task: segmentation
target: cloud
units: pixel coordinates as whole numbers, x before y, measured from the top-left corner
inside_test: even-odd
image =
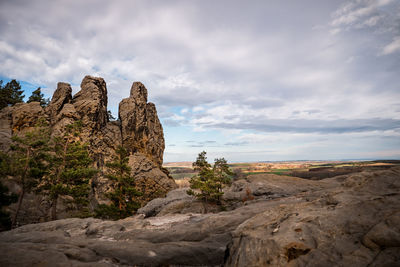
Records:
[[[399,5],[397,1],[381,0],[362,0],[348,1],[341,5],[336,1],[315,1],[306,6],[302,1],[272,3],[265,1],[255,1],[251,5],[241,1],[122,1],[114,2],[103,0],[78,3],[74,1],[0,1],[0,76],[29,82],[42,88],[50,97],[58,81],[70,82],[76,93],[83,77],[87,74],[102,76],[107,82],[110,109],[115,112],[121,99],[127,97],[133,81],[142,81],[149,90],[149,100],[155,103],[166,133],[170,132],[179,137],[166,134],[167,141],[177,145],[167,148],[167,152],[191,151],[187,143],[179,140],[196,139],[195,145],[235,150],[242,140],[236,140],[235,136],[244,132],[258,133],[319,134],[338,133],[342,134],[379,132],[397,127],[400,116],[397,110],[400,97],[398,71],[400,67],[398,38],[400,31],[398,16]],[[240,150],[249,146],[242,143]],[[217,143],[205,143],[214,139]]]
[[[371,29],[374,35],[380,35],[381,39],[385,40],[389,38],[382,38],[383,34],[388,35],[393,37],[392,42],[384,45],[382,52],[377,54],[385,55],[390,54],[400,49],[399,37],[400,33],[400,20],[398,19],[399,3],[392,0],[354,0],[344,4],[332,14],[332,20],[329,25],[333,28],[329,31],[334,35],[344,31]]]
[[[248,144],[248,142],[246,141],[240,141],[236,142],[228,142],[223,145],[227,146],[242,146]]]
[[[386,45],[383,49],[382,54],[385,55],[391,54],[400,50],[400,37],[396,37],[390,44]]]
[[[348,120],[336,120],[332,121],[320,120],[277,120],[271,119],[256,123],[252,122],[230,123],[226,123],[204,124],[203,127],[238,129],[248,130],[250,129],[265,132],[281,132],[304,133],[342,133],[363,132],[392,130],[400,128],[400,120],[386,119],[370,119]]]

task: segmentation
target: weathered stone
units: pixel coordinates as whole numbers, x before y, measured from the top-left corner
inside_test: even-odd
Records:
[[[134,153],[139,152],[149,158],[160,167],[161,167],[164,158],[162,157],[165,146],[165,142],[163,136],[163,128],[158,118],[156,109],[154,103],[147,103],[147,90],[141,82],[134,82],[131,89],[130,97],[123,99],[119,105],[119,117],[121,122],[122,142],[124,147],[128,148],[130,152]]]
[[[8,150],[11,143],[12,131],[12,107],[6,107],[1,110],[0,115],[0,150],[2,151],[6,151]]]
[[[147,217],[155,216],[161,212],[161,210],[166,209],[166,206],[177,205],[175,204],[186,202],[192,202],[194,198],[193,197],[188,195],[186,192],[189,188],[183,188],[179,189],[176,189],[172,191],[169,192],[165,198],[157,198],[147,203],[146,206],[138,210],[138,214],[143,214]],[[171,212],[170,208],[168,213],[174,213],[172,212]],[[184,208],[180,207],[180,211]]]
[[[57,266],[60,262],[66,266],[89,266],[112,263],[116,266],[298,266],[397,266],[400,260],[398,237],[400,233],[398,217],[400,178],[400,167],[371,173],[365,172],[317,181],[311,181],[282,176],[283,182],[270,175],[259,175],[248,180],[250,188],[261,182],[286,192],[285,196],[271,200],[259,198],[231,211],[203,214],[166,214],[162,216],[144,218],[143,214],[117,221],[104,221],[92,218],[82,219],[68,219],[23,226],[14,230],[0,233],[0,265],[5,266],[33,265],[40,262],[40,256],[44,266]],[[168,200],[185,199],[183,189],[169,194]],[[157,209],[159,200],[153,200],[145,210]],[[338,200],[335,204],[325,202],[328,195]],[[294,190],[290,182],[302,189]],[[369,240],[374,246],[367,245],[364,240]],[[48,253],[61,258],[51,257]]]
[[[19,103],[12,107],[12,127],[13,133],[24,132],[29,131],[38,124],[40,118],[47,120],[47,116],[46,116],[44,111],[39,102],[32,102],[28,103]]]
[[[53,125],[59,120],[57,117],[64,106],[66,104],[70,103],[72,99],[72,90],[71,85],[67,83],[59,82],[51,100],[51,101],[46,109],[46,111],[49,115],[51,124]]]
[[[205,214],[166,214],[162,216],[145,218],[142,214],[117,221],[104,221],[92,218],[82,219],[68,219],[24,226],[0,234],[0,263],[5,266],[31,265],[38,262],[39,257],[47,257],[47,250],[55,255],[62,255],[59,261],[54,257],[45,258],[47,266],[61,262],[66,265],[84,264],[93,265],[110,262],[118,266],[223,266],[397,266],[400,261],[398,237],[400,233],[397,209],[400,203],[398,195],[400,187],[400,167],[384,171],[365,172],[317,181],[311,181],[282,176],[283,181],[279,181],[272,176],[260,175],[249,180],[249,184],[263,182],[281,190],[287,189],[287,196],[270,200],[261,198],[231,211]],[[171,200],[185,199],[183,189],[171,192],[167,198]],[[326,196],[332,196],[338,200],[338,204],[325,203]],[[159,199],[149,203],[147,210],[157,209]],[[294,190],[289,181],[302,189]],[[364,240],[369,240],[374,246],[367,245]],[[386,188],[376,192],[374,188]]]
[[[89,76],[85,76],[81,84],[81,89],[78,93],[73,96],[72,102],[76,110],[80,116],[83,126],[89,130],[90,134],[96,131],[98,131],[105,127],[108,120],[107,113],[107,90],[105,81],[101,78]]]
[[[167,192],[177,187],[173,179],[164,172],[161,167],[164,148],[164,139],[162,126],[158,118],[155,106],[151,103],[147,103],[147,90],[141,82],[135,82],[132,86],[129,98],[122,100],[119,112],[121,120],[109,122],[107,112],[107,89],[105,81],[99,77],[86,76],[81,83],[81,90],[72,97],[72,90],[70,85],[66,83],[58,83],[57,88],[48,107],[44,110],[37,102],[16,104],[15,106],[4,108],[0,113],[0,134],[1,140],[0,145],[6,151],[10,144],[12,135],[23,133],[32,129],[40,118],[50,123],[53,136],[63,136],[66,126],[71,124],[78,120],[82,122],[82,132],[80,136],[81,141],[88,144],[90,155],[94,161],[93,166],[101,171],[92,180],[92,189],[90,203],[93,210],[98,204],[109,203],[106,193],[113,189],[113,183],[103,175],[107,172],[106,163],[111,161],[115,155],[115,150],[121,145],[131,153],[129,164],[138,186],[144,194],[140,199],[143,204],[156,197],[165,196]],[[42,221],[38,216],[43,216],[42,212],[35,212],[37,200],[32,202],[34,198],[27,197],[22,209],[19,224]],[[59,201],[57,206],[59,218],[68,217],[63,202]],[[13,213],[14,203],[10,209]],[[49,203],[45,204],[43,208],[47,207]],[[13,192],[18,192],[18,187]]]

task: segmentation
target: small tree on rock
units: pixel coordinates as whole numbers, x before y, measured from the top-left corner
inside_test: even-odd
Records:
[[[14,105],[17,103],[23,102],[24,94],[23,96],[23,91],[19,82],[13,79],[4,86],[2,86],[3,81],[0,81],[0,109],[4,108],[5,107]]]
[[[58,201],[61,196],[68,196],[72,198],[72,202],[79,211],[81,216],[89,215],[87,206],[89,202],[88,198],[90,190],[89,181],[98,171],[90,166],[93,160],[90,158],[87,145],[80,142],[79,136],[83,125],[79,121],[67,126],[63,137],[55,137],[52,142],[52,156],[50,160],[50,172],[41,183],[40,187],[41,191],[49,197],[51,201],[51,220],[57,220],[57,205]]]
[[[204,206],[206,213],[207,211],[207,203],[215,203],[220,204],[221,197],[223,194],[223,190],[222,192],[223,185],[230,183],[230,178],[231,172],[227,163],[224,158],[216,159],[213,168],[207,161],[206,152],[204,151],[198,154],[197,160],[193,163],[194,170],[199,173],[190,179],[190,187],[191,189],[186,192],[190,195],[193,195],[200,200],[204,201],[205,205]]]
[[[221,197],[223,193],[222,190],[223,186],[226,185],[231,184],[231,178],[233,174],[233,173],[230,169],[226,159],[222,158],[216,158],[214,162],[213,170],[214,174],[214,178],[217,186],[218,192],[220,193],[218,197],[218,203],[220,200],[220,195]]]
[[[30,192],[36,188],[43,176],[47,174],[48,168],[47,162],[48,156],[48,146],[50,139],[50,134],[48,126],[43,122],[39,122],[37,126],[31,131],[22,136],[18,136],[16,135],[12,137],[13,144],[11,146],[11,150],[9,154],[10,159],[9,174],[14,177],[14,181],[20,186],[21,190],[18,196],[18,201],[16,210],[12,220],[12,226],[16,226],[17,219],[25,194]]]
[[[131,169],[128,165],[129,158],[129,154],[127,150],[120,145],[116,150],[116,155],[111,162],[105,163],[109,170],[105,177],[115,182],[115,189],[107,194],[108,198],[112,201],[110,205],[100,204],[96,210],[96,217],[108,219],[118,219],[125,218],[134,214],[140,206],[140,203],[135,199],[143,194],[137,190],[134,177],[131,174]]]
[[[8,155],[2,152],[0,152],[0,231],[7,230],[11,229],[11,224],[10,213],[4,210],[3,207],[9,206],[11,204],[17,201],[18,197],[18,195],[9,192],[8,188],[2,184],[2,178],[8,177],[6,176],[10,174],[9,172],[10,170],[9,165],[10,167],[10,161]]]
[[[40,87],[33,91],[31,96],[29,98],[27,102],[27,103],[34,102],[39,102],[42,107],[46,107],[49,103],[49,99],[48,98],[46,99],[45,100],[44,95],[45,94],[41,93],[41,89]]]

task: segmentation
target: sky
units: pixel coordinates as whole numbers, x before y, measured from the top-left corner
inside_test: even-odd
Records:
[[[123,1],[102,0],[98,1],[38,1],[0,0],[0,77],[4,82],[14,78],[22,82],[27,95],[40,86],[47,97],[51,97],[58,81],[69,82],[76,94],[84,75],[102,76],[107,83],[109,102],[108,107],[117,117],[119,101],[128,96],[132,82],[140,81],[147,87],[150,101],[156,104],[158,114],[163,125],[166,142],[164,162],[194,161],[198,153],[205,150],[210,161],[223,156],[231,162],[298,160],[385,159],[400,159],[400,0],[319,0],[217,1],[213,0]]]

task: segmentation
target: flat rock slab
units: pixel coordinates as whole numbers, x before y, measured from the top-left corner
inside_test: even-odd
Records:
[[[255,199],[234,210],[216,213],[202,214],[194,213],[165,215],[145,218],[143,214],[117,221],[104,221],[92,218],[82,219],[67,219],[23,226],[14,230],[0,233],[0,266],[269,266],[398,266],[400,262],[400,194],[400,167],[387,170],[352,174],[320,181],[314,181],[285,177],[281,178],[258,175],[245,182],[254,187],[260,183],[283,192],[286,196],[274,199]]]

